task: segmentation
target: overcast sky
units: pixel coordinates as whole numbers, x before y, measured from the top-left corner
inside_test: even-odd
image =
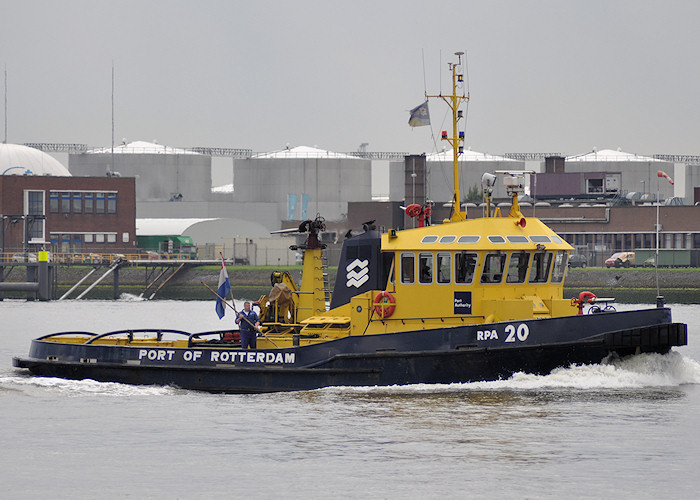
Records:
[[[657,153],[700,154],[700,38],[698,1],[605,0],[373,1],[75,1],[1,0],[0,63],[7,71],[7,136],[9,143],[50,142],[108,146],[111,142],[111,70],[115,65],[115,141],[154,140],[175,147],[208,146],[270,151],[289,146],[308,145],[336,151],[353,151],[366,142],[370,151],[429,152],[435,149],[430,127],[409,128],[408,110],[423,101],[424,92],[437,93],[448,84],[447,63],[458,49],[467,53],[469,92],[467,147],[494,155],[509,152],[557,152],[569,155],[607,148],[648,155]],[[445,125],[446,106],[438,101],[430,102],[435,137]]]

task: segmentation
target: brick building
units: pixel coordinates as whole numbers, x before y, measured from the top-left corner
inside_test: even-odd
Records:
[[[121,253],[134,250],[136,245],[135,222],[135,179],[118,177],[85,177],[21,175],[1,175],[0,180],[0,217],[2,224],[0,235],[0,245],[4,253],[45,249],[55,252],[76,252]]]

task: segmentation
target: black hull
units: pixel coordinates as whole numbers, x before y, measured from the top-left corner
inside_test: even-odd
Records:
[[[36,375],[115,382],[142,385],[168,385],[212,392],[246,393],[307,390],[330,386],[359,386],[449,383],[495,380],[506,378],[517,372],[545,374],[558,367],[599,362],[613,352],[621,356],[644,352],[666,353],[673,346],[685,345],[687,341],[686,325],[671,322],[670,310],[661,308],[647,310],[462,327],[378,335],[350,337],[309,346],[243,352],[231,348],[148,349],[133,347],[58,343],[39,340],[33,341],[29,358],[14,358],[15,366],[28,369]]]

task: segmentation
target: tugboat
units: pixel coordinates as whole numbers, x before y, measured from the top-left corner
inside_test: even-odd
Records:
[[[372,223],[365,224],[364,233],[344,240],[333,293],[324,285],[323,244],[318,236],[325,230],[325,220],[320,216],[302,223],[298,231],[307,235],[305,243],[291,248],[304,253],[303,279],[299,287],[288,272],[273,272],[271,293],[257,301],[263,326],[255,350],[242,350],[233,331],[193,333],[170,330],[122,330],[108,333],[64,332],[33,339],[28,357],[13,358],[13,364],[36,375],[138,384],[157,384],[213,392],[245,393],[308,390],[331,386],[361,386],[417,384],[443,384],[505,379],[517,372],[545,374],[558,367],[601,362],[606,357],[668,352],[673,346],[687,345],[687,325],[672,322],[671,313],[659,296],[655,307],[618,313],[609,302],[585,291],[573,299],[563,299],[563,288],[571,246],[537,218],[522,215],[517,198],[525,186],[523,171],[499,172],[513,201],[508,215],[490,211],[490,198],[497,176],[487,173],[482,180],[486,205],[485,217],[469,219],[459,204],[458,159],[465,136],[456,128],[462,115],[457,108],[468,96],[457,93],[461,55],[458,63],[451,63],[452,95],[426,96],[442,98],[452,108],[453,134],[442,138],[452,143],[454,154],[454,200],[451,217],[436,226],[423,223],[431,208],[409,204],[405,213],[419,218],[419,227],[380,233]]]

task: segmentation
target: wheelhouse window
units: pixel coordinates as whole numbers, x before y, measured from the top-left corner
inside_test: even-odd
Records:
[[[477,253],[460,252],[460,253],[455,254],[455,282],[459,284],[470,284],[473,282],[477,261]]]
[[[552,274],[551,283],[560,283],[563,281],[567,267],[569,257],[568,252],[564,251],[558,251],[555,256],[554,262],[554,266]]]
[[[408,284],[414,283],[415,279],[415,258],[414,254],[410,253],[401,253],[401,283]]]
[[[451,283],[451,253],[439,252],[437,255],[437,282],[442,284]]]
[[[387,280],[389,284],[395,284],[395,269],[394,252],[384,252],[382,256],[383,267],[385,275],[384,276],[386,282]],[[128,233],[123,233],[127,239],[125,242],[128,242]]]
[[[481,277],[481,283],[498,283],[502,282],[506,259],[506,253],[488,253],[485,258],[483,271]]]
[[[433,282],[433,253],[419,253],[419,271],[420,269],[419,279],[420,283],[428,284]]]
[[[546,283],[548,280],[552,257],[552,252],[539,252],[534,254],[530,273],[529,282],[532,283]]]
[[[530,255],[528,252],[523,251],[521,252],[516,252],[512,253],[510,258],[506,280],[506,283],[524,283],[527,277],[527,271]]]

